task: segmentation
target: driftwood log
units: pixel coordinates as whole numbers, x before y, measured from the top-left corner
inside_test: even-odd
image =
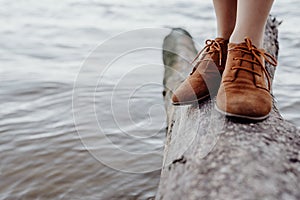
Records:
[[[163,59],[165,67],[164,82],[164,98],[168,125],[166,139],[163,165],[159,187],[157,192],[156,199],[168,199],[172,200],[181,199],[214,200],[249,199],[253,200],[268,199],[300,200],[300,133],[298,129],[283,119],[277,109],[274,101],[270,117],[263,121],[255,123],[226,118],[214,110],[215,96],[199,105],[181,106],[172,106],[170,99],[172,92],[184,79],[191,71],[190,61],[195,57],[196,51],[193,41],[189,33],[182,29],[173,29],[171,33],[165,38],[163,46]],[[278,21],[270,17],[266,26],[264,47],[270,53],[276,57],[278,56]],[[273,78],[275,72],[274,67],[267,65],[267,69]]]

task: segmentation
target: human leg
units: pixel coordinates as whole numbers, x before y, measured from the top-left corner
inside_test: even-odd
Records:
[[[256,120],[261,120],[267,118],[272,108],[271,82],[269,74],[265,67],[265,61],[275,66],[277,64],[275,58],[261,49],[263,36],[265,25],[273,0],[238,0],[237,23],[228,45],[228,51],[226,64],[221,83],[216,100],[216,109],[227,116],[231,116]]]
[[[234,29],[236,21],[237,5],[237,0],[213,0],[214,7],[217,20],[217,37],[223,38],[225,39],[229,39]]]
[[[204,100],[212,95],[216,94],[220,84],[221,79],[221,75],[224,71],[227,55],[227,45],[231,34],[234,28],[236,15],[237,4],[237,0],[213,0],[216,14],[217,18],[217,38],[213,40],[207,40],[206,45],[198,54],[195,59],[195,65],[193,70],[189,77],[174,91],[172,99],[174,105],[183,105],[190,104]]]
[[[237,16],[235,28],[230,39],[230,43],[239,43],[243,42],[245,37],[249,37],[252,41],[252,42],[257,48],[261,48],[262,46],[264,31],[267,18],[274,0],[238,0],[237,7]]]

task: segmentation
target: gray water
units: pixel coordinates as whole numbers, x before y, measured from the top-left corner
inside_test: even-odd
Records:
[[[39,0],[16,1],[2,0],[0,4],[1,25],[0,34],[1,55],[0,86],[0,199],[146,199],[154,195],[158,184],[162,159],[165,130],[165,116],[161,92],[162,88],[163,68],[161,58],[161,41],[168,31],[162,27],[182,27],[187,29],[201,46],[205,39],[215,37],[215,19],[211,1],[150,0],[136,1],[109,0],[93,1],[65,0],[61,1]],[[300,93],[298,89],[300,85],[299,72],[300,39],[299,12],[300,2],[296,0],[277,0],[274,5],[272,13],[284,22],[279,28],[280,56],[274,84],[274,92],[278,106],[283,116],[300,128]],[[109,59],[120,56],[106,68]],[[121,56],[122,50],[133,50]]]

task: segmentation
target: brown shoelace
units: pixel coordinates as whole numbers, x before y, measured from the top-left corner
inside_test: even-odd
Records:
[[[203,53],[203,56],[209,54],[214,53],[218,51],[219,55],[219,65],[221,65],[222,59],[222,48],[220,44],[220,43],[215,40],[211,40],[209,39],[205,41],[206,46],[199,52],[191,63],[194,64],[196,60],[197,61],[195,66],[197,66],[199,62],[204,61],[213,61],[210,59],[200,59],[200,55],[201,55],[203,51]],[[194,68],[191,74],[195,71],[196,68]],[[206,52],[204,52],[204,51],[208,51]],[[212,47],[214,48],[211,48]]]
[[[275,58],[270,54],[264,51],[266,50],[262,49],[258,49],[254,46],[253,46],[251,41],[249,38],[245,38],[246,47],[242,46],[237,46],[227,50],[230,51],[239,51],[243,52],[247,54],[253,55],[255,57],[255,61],[254,59],[249,59],[241,57],[237,57],[233,59],[236,60],[240,60],[249,62],[260,66],[263,71],[266,75],[268,83],[268,87],[270,91],[271,86],[271,82],[269,73],[268,72],[264,66],[264,64],[260,56],[262,56],[265,60],[266,61],[275,67],[277,64],[277,62]],[[230,69],[237,69],[244,70],[250,72],[259,76],[261,76],[260,73],[252,69],[246,67],[240,66],[234,66]],[[235,79],[237,75],[237,73],[236,72],[235,75]]]

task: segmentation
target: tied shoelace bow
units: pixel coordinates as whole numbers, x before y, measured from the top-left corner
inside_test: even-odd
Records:
[[[215,40],[211,40],[209,39],[205,41],[205,47],[199,52],[197,54],[194,59],[191,63],[192,64],[194,64],[196,61],[196,65],[195,66],[197,66],[198,63],[202,61],[213,61],[210,59],[200,59],[200,55],[203,53],[203,56],[209,54],[216,52],[220,53],[219,54],[219,65],[221,65],[222,61],[222,48],[219,42]],[[192,73],[191,71],[191,75],[196,69],[196,67],[195,67],[194,67]],[[208,52],[203,52],[205,51],[207,51]],[[212,47],[214,48],[211,48]]]
[[[245,38],[246,47],[244,46],[237,46],[231,49],[228,49],[228,51],[240,51],[244,53],[249,54],[254,56],[256,60],[253,59],[253,60],[241,57],[237,57],[233,59],[236,60],[240,60],[249,62],[260,66],[263,71],[266,75],[268,83],[268,87],[270,90],[271,86],[271,82],[269,73],[264,66],[264,64],[260,56],[262,56],[265,60],[267,62],[274,66],[274,67],[277,66],[277,62],[275,58],[270,54],[264,51],[266,50],[262,49],[258,49],[254,46],[253,46],[251,41],[249,38]],[[259,73],[253,69],[250,69],[246,67],[240,66],[235,66],[230,69],[239,69],[247,71],[255,74],[259,76],[261,76],[260,73]]]

